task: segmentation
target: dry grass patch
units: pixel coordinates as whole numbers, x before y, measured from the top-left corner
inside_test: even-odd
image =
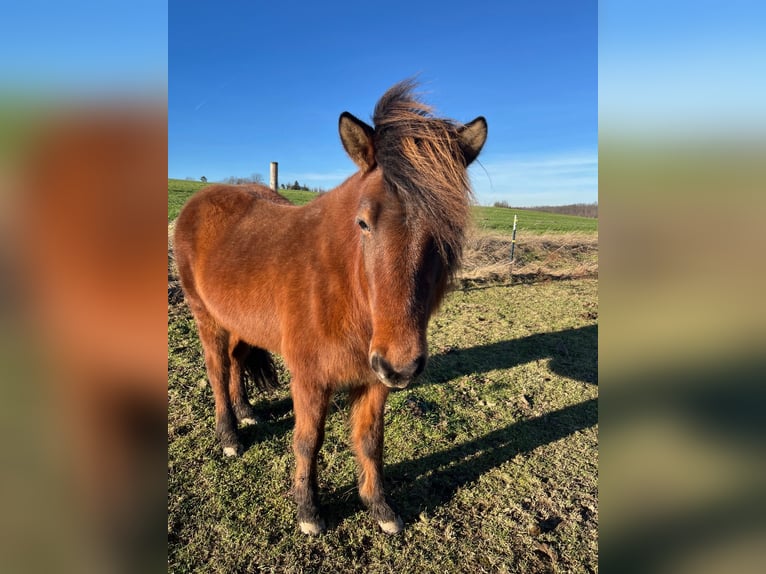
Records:
[[[529,282],[535,280],[589,278],[598,277],[598,235],[589,233],[521,234],[517,235],[513,266],[510,259],[512,240],[511,235],[477,230],[473,230],[469,237],[464,253],[463,267],[457,275],[462,284],[491,281],[508,281],[512,273],[513,281]]]

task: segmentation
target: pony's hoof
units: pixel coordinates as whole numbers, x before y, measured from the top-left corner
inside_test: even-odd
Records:
[[[402,519],[398,516],[396,516],[395,520],[389,521],[380,521],[379,525],[384,533],[392,535],[400,533],[403,530],[404,526]]]
[[[308,535],[315,536],[321,534],[326,531],[326,527],[324,522],[321,518],[318,522],[299,522],[299,526],[302,533]]]
[[[224,456],[229,457],[236,457],[242,454],[243,449],[241,445],[234,446],[227,446],[223,447],[223,452]]]

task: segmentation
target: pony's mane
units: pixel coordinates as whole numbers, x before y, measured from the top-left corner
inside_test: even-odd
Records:
[[[400,196],[408,216],[419,226],[425,226],[431,233],[450,273],[454,273],[460,261],[465,231],[470,219],[470,206],[473,196],[458,138],[461,125],[451,120],[433,117],[431,107],[421,102],[413,92],[416,87],[414,80],[406,80],[395,85],[384,94],[376,105],[373,116],[375,159],[382,170],[386,185]]]

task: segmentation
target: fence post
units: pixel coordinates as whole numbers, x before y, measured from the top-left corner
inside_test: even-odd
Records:
[[[278,162],[271,162],[270,167],[270,186],[272,190],[276,192],[278,189]]]
[[[510,257],[510,278],[512,283],[512,279],[514,260],[515,247],[516,241],[517,219],[517,216],[518,215],[514,214],[514,218],[512,236],[512,243]]]

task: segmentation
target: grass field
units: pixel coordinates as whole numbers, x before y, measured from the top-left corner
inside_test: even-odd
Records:
[[[168,179],[168,222],[175,220],[184,204],[190,196],[204,187],[209,184],[196,181],[192,181],[176,179]]]
[[[506,233],[512,231],[514,214],[518,215],[517,231],[537,234],[552,233],[580,232],[585,233],[596,233],[598,229],[598,219],[531,211],[477,206],[473,208],[476,226],[480,229]],[[184,203],[192,194],[208,184],[192,181],[173,179],[168,179],[168,222],[172,221],[177,215]],[[317,197],[315,193],[303,191],[285,190],[279,192],[297,205],[305,204]]]
[[[381,533],[357,497],[354,459],[348,441],[348,406],[343,392],[335,397],[327,422],[326,439],[319,458],[320,495],[329,531],[319,538],[307,538],[298,531],[290,490],[295,460],[291,448],[293,420],[288,373],[280,367],[281,389],[273,394],[251,396],[261,423],[242,430],[245,452],[239,459],[224,458],[214,435],[213,399],[194,322],[176,290],[168,305],[168,569],[172,572],[519,572],[598,572],[597,468],[598,464],[597,364],[598,280],[591,278],[507,284],[494,277],[488,282],[470,283],[450,293],[429,326],[430,361],[422,378],[409,388],[391,395],[386,408],[385,483],[405,522],[405,531],[394,538]],[[549,233],[538,241],[547,261],[554,255],[578,265],[597,257],[595,233],[565,233],[554,251],[545,247],[555,235]],[[189,195],[197,183],[169,180],[169,195]],[[579,250],[577,237],[588,235],[585,251]]]
[[[501,208],[477,206],[473,208],[477,227],[484,230],[507,232],[513,228],[513,219],[516,214],[518,218],[517,230],[535,234],[576,232],[581,233],[596,233],[598,229],[598,219],[536,211],[522,210],[515,210],[511,208]]]
[[[186,200],[195,192],[210,184],[197,181],[193,181],[176,179],[168,179],[168,220],[169,222],[176,218]],[[290,190],[283,190],[279,192],[296,205],[301,205],[307,203],[317,197],[316,193],[306,191]]]

